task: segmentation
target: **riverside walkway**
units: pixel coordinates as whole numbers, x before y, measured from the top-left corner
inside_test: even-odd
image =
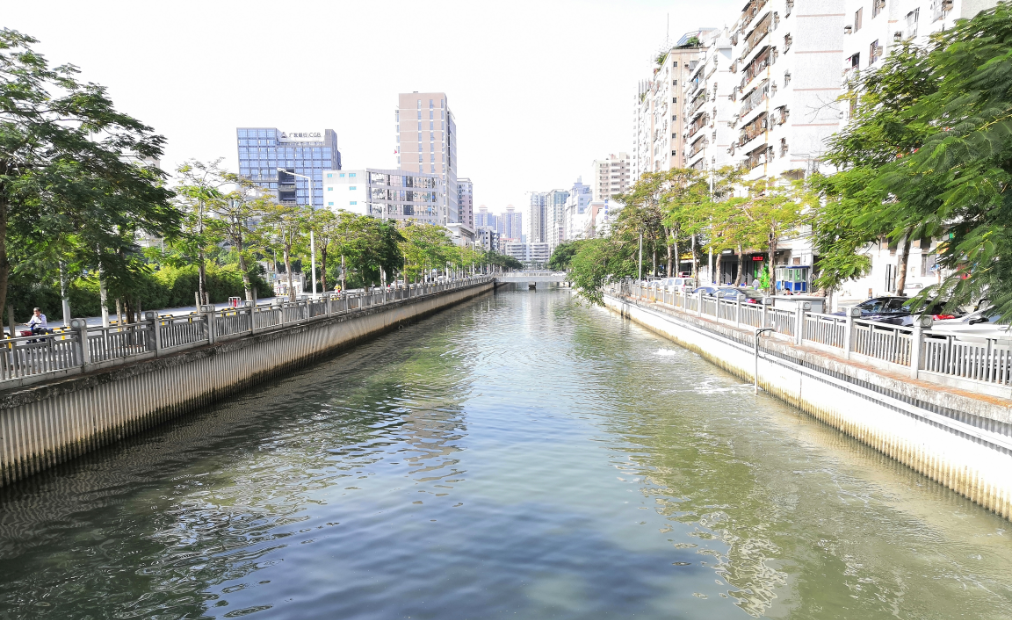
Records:
[[[224,309],[206,305],[190,316],[172,316],[150,311],[137,323],[106,327],[89,325],[86,319],[73,319],[70,331],[57,334],[16,338],[4,341],[0,350],[0,487],[74,457],[226,397],[248,387],[268,381],[361,340],[494,289],[492,276],[475,276],[452,281],[317,297],[292,303],[283,301]]]
[[[674,341],[766,391],[1004,517],[1012,518],[1012,410],[1009,350],[1002,342],[972,343],[941,336],[920,325],[909,328],[811,312],[805,300],[793,300],[793,309],[745,303],[743,299],[725,301],[625,281],[605,288],[605,306]]]

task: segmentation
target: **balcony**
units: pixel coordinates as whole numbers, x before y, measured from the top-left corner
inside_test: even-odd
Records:
[[[691,124],[688,130],[687,135],[688,138],[691,138],[702,129],[709,124],[710,120],[710,116],[707,114],[703,114]]]
[[[743,71],[743,76],[740,84],[739,89],[743,90],[747,84],[768,67],[772,64],[772,62],[775,57],[775,48],[767,47],[756,56]]]
[[[752,121],[740,130],[738,142],[738,146],[741,147],[745,145],[761,135],[764,135],[768,127],[767,113],[763,112]]]
[[[692,102],[688,111],[687,112],[687,116],[690,117],[708,100],[707,93],[708,91],[704,89],[700,89],[696,96]]]
[[[768,98],[769,88],[769,81],[766,80],[742,98],[743,105],[740,110],[739,117],[743,117]]]
[[[689,160],[702,151],[709,143],[708,139],[704,136],[698,140],[693,143],[688,154]]]
[[[768,152],[770,148],[768,144],[764,144],[746,154],[743,165],[747,171],[753,170],[759,166],[768,162]]]
[[[744,32],[751,22],[767,4],[769,0],[751,0],[745,8],[740,18],[741,26],[739,30],[740,32]]]
[[[772,13],[767,13],[746,38],[744,49],[739,57],[743,61],[747,58],[751,51],[769,34],[772,21]]]

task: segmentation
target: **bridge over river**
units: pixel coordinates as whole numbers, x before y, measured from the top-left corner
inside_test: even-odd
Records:
[[[538,284],[566,284],[569,280],[569,275],[563,272],[541,271],[514,271],[494,275],[497,284],[502,284],[509,283],[533,285],[532,288]]]

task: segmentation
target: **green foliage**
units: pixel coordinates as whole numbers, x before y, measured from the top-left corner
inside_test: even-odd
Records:
[[[160,157],[164,139],[138,120],[115,110],[103,86],[78,82],[77,69],[70,65],[53,68],[30,47],[38,41],[15,31],[0,29],[0,308],[5,307],[10,275],[41,276],[64,264],[72,277],[101,267],[111,285],[127,291],[145,277],[146,266],[136,246],[136,232],[142,229],[158,236],[172,236],[179,229],[180,213],[169,203],[172,193],[162,186],[163,173],[155,167],[136,163],[139,159]]]
[[[891,240],[950,237],[939,249],[939,263],[950,272],[939,287],[929,287],[919,297],[944,297],[953,305],[970,303],[986,293],[1000,315],[1012,319],[1012,236],[1007,223],[1012,220],[1012,56],[1012,5],[1004,2],[935,36],[929,50],[906,49],[889,57],[884,67],[863,79],[853,124],[832,143],[831,161],[846,168],[848,177],[826,183],[827,215],[816,221],[824,230],[818,248],[825,262],[833,267],[835,282],[851,273],[859,274],[861,265],[845,255],[884,230]]]
[[[587,242],[584,240],[575,240],[561,243],[555,249],[548,263],[548,268],[557,271],[564,271],[569,269],[572,259],[578,251],[581,245]]]

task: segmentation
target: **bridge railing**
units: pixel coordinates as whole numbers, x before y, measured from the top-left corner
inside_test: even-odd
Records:
[[[910,377],[963,388],[981,393],[1009,397],[1012,386],[1012,337],[980,337],[968,342],[954,335],[931,332],[929,319],[910,327],[863,320],[849,309],[843,316],[810,312],[810,302],[797,300],[794,307],[773,307],[771,303],[750,303],[742,294],[734,301],[659,286],[656,282],[647,284],[626,280],[608,283],[604,288],[605,293],[669,307],[674,311],[751,331],[758,328],[771,330],[775,338],[808,347],[884,369],[908,372]]]
[[[0,339],[0,390],[52,379],[63,375],[103,368],[207,345],[219,341],[243,337],[269,330],[284,329],[336,316],[367,312],[369,309],[424,296],[449,292],[491,282],[493,276],[474,276],[441,283],[414,284],[404,287],[333,293],[294,302],[280,301],[256,305],[246,302],[235,308],[217,309],[213,306],[204,306],[197,312],[184,316],[161,315],[157,312],[145,312],[143,319],[135,323],[106,327],[88,325],[84,319],[73,319],[70,330],[59,333]]]

